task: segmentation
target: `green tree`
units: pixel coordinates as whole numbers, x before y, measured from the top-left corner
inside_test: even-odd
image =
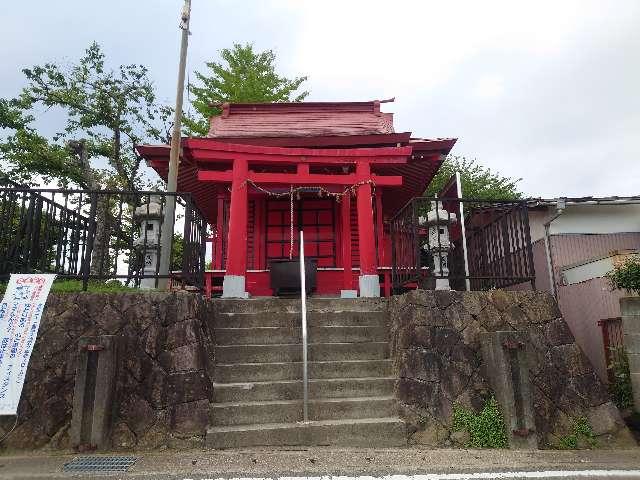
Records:
[[[463,197],[480,199],[495,200],[505,199],[509,200],[522,198],[522,194],[518,189],[517,184],[522,180],[505,177],[478,164],[475,160],[457,156],[448,156],[426,191],[426,196],[436,196],[456,172],[460,172],[463,193]]]
[[[289,79],[277,74],[275,68],[276,54],[271,50],[256,53],[251,44],[235,44],[230,48],[221,49],[222,62],[206,62],[209,73],[194,72],[201,85],[190,84],[188,88],[194,98],[191,103],[198,114],[185,117],[184,122],[188,135],[203,136],[209,132],[209,118],[221,113],[220,107],[215,106],[225,102],[300,102],[308,95],[308,91],[296,92],[307,79],[306,76]]]
[[[157,104],[153,83],[149,80],[147,68],[141,65],[121,65],[114,70],[105,66],[105,55],[94,41],[78,61],[64,67],[52,62],[22,70],[28,82],[17,98],[0,100],[0,128],[6,132],[6,137],[0,140],[0,160],[8,178],[27,184],[36,184],[42,176],[46,182],[54,180],[65,186],[70,184],[93,190],[106,189],[121,189],[136,191],[149,186],[149,179],[145,179],[141,169],[143,159],[135,150],[136,145],[150,140],[167,141],[168,121],[172,109]],[[97,199],[96,220],[96,231],[91,263],[91,274],[108,271],[110,267],[108,240],[113,232],[122,229],[115,218],[116,200],[100,195]],[[34,124],[37,112],[44,108],[61,112],[66,116],[59,132],[49,138],[41,133]],[[125,199],[133,210],[137,201],[134,196]]]
[[[36,175],[65,184],[72,183],[85,188],[123,188],[134,191],[142,187],[141,158],[134,149],[135,145],[147,140],[166,140],[166,121],[171,112],[169,108],[157,106],[154,88],[143,65],[122,65],[113,71],[105,67],[105,55],[94,41],[77,62],[65,68],[53,62],[22,70],[28,82],[18,98],[0,101],[0,127],[9,133],[0,142],[0,151],[10,176],[16,180],[32,183]],[[60,132],[50,138],[42,135],[34,125],[36,109],[43,108],[61,110],[67,117]]]

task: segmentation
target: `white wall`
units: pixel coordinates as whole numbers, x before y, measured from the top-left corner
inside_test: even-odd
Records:
[[[635,232],[640,232],[640,204],[614,205],[583,205],[568,205],[563,214],[551,224],[550,232],[552,235],[559,234],[574,234],[578,233],[601,234]]]

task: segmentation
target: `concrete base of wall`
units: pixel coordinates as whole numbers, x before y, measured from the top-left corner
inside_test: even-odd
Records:
[[[359,277],[360,297],[380,297],[380,286],[379,279],[378,275],[361,275]]]
[[[245,276],[229,275],[225,275],[223,281],[223,291],[222,298],[249,298],[249,294],[246,291],[246,285]]]
[[[624,344],[629,364],[630,377],[632,386],[634,406],[636,411],[640,411],[640,297],[625,297],[620,299],[620,304],[622,319],[624,338]]]
[[[532,397],[529,376],[529,360],[526,348],[531,342],[527,332],[501,331],[480,334],[481,351],[483,360],[484,374],[490,383],[503,415],[510,447],[522,449],[537,449],[537,439],[535,433],[535,423],[532,405]]]

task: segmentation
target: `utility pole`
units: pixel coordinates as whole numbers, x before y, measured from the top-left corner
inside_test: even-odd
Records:
[[[191,7],[191,0],[185,0],[181,15],[180,27],[182,31],[175,112],[172,136],[166,193],[175,193],[177,189],[181,136],[181,125],[186,65]],[[159,274],[169,276],[170,264],[175,216],[176,195],[167,195],[166,199],[163,224],[162,223]],[[158,289],[167,289],[168,278],[158,280]]]

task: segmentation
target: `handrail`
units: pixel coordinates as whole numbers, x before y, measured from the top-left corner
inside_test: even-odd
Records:
[[[301,290],[301,303],[302,325],[303,362],[303,421],[308,423],[308,363],[307,324],[306,297],[306,278],[305,267],[304,244],[304,237],[302,229],[300,232],[300,268]]]

